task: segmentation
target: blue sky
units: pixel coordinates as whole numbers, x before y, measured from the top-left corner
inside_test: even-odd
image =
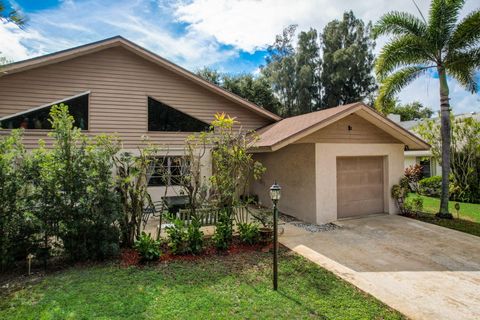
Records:
[[[15,61],[61,50],[117,35],[121,35],[170,60],[193,71],[204,66],[208,66],[230,73],[257,72],[260,65],[264,63],[265,49],[285,26],[296,23],[301,31],[313,27],[320,31],[328,21],[341,17],[343,11],[352,9],[357,16],[365,20],[375,21],[383,14],[392,10],[409,11],[417,15],[413,2],[402,0],[377,0],[361,1],[337,0],[304,0],[300,1],[282,0],[130,0],[6,0],[14,7],[21,10],[28,18],[28,25],[22,30],[11,24],[0,23],[0,53]],[[405,103],[417,100],[438,110],[438,80],[431,75],[417,80],[399,94],[400,100]],[[454,80],[450,81],[452,104],[456,113],[480,111],[480,96],[467,93]],[[477,8],[474,0],[467,0],[463,15]],[[420,8],[426,15],[428,11],[429,0],[416,0]],[[386,41],[381,38],[377,43],[376,53]]]

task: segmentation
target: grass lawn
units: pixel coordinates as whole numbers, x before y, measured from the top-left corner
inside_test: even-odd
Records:
[[[192,262],[180,261],[141,268],[121,268],[115,264],[70,269],[55,275],[48,276],[39,283],[6,297],[0,297],[0,319],[275,319],[403,319],[402,315],[336,277],[332,274],[286,249],[282,249],[279,268],[279,292],[271,291],[271,254],[259,252],[244,253],[228,256],[217,256]]]
[[[423,211],[426,213],[419,215],[418,219],[445,227],[468,233],[478,236],[480,236],[480,204],[460,203],[459,219],[457,219],[457,211],[454,209],[455,201],[449,201],[449,208],[454,217],[452,220],[446,219],[439,219],[434,216],[439,211],[440,199],[424,196],[420,196],[423,200]],[[409,194],[409,197],[415,196],[415,194]]]

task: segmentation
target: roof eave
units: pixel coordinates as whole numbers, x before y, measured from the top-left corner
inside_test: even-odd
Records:
[[[64,61],[83,55],[92,53],[116,46],[120,46],[154,63],[175,73],[187,78],[212,92],[216,93],[231,101],[239,104],[253,112],[272,121],[281,121],[281,117],[250,102],[226,90],[203,79],[188,70],[183,68],[132,42],[120,36],[110,38],[73,48],[34,58],[13,63],[0,68],[0,77],[15,73]]]

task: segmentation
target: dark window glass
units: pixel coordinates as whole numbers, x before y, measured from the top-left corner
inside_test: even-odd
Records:
[[[29,112],[0,121],[0,127],[6,129],[15,129],[19,128],[30,129],[51,129],[50,116],[51,105],[43,108]],[[84,130],[88,129],[88,94],[61,102],[68,106],[70,114],[74,117],[74,125],[79,128]]]
[[[420,164],[422,167],[422,174],[423,178],[426,178],[431,177],[431,160],[428,158],[424,159],[422,159],[420,160]]]
[[[148,100],[148,131],[163,131],[186,132],[199,132],[209,130],[209,125],[206,123],[192,117],[165,104],[149,97]]]
[[[182,171],[185,173],[187,164],[185,158],[178,156],[170,156],[168,157],[157,157],[152,160],[152,164],[153,168],[152,173],[150,177],[148,185],[151,186],[166,186],[179,185],[180,180],[182,176]]]

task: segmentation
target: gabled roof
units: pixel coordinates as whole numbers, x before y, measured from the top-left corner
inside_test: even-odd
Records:
[[[26,60],[13,63],[4,66],[0,68],[0,77],[10,74],[16,73],[60,62],[114,47],[122,47],[136,54],[145,59],[188,79],[209,90],[224,97],[257,114],[273,121],[278,121],[283,118],[250,102],[226,90],[203,79],[191,72],[132,42],[120,36],[116,36],[111,38],[61,51]]]
[[[356,114],[380,128],[408,146],[408,150],[426,150],[430,149],[430,145],[423,140],[384,116],[362,103],[358,102],[301,115],[284,119],[261,129],[257,130],[257,134],[259,138],[252,151],[257,152],[268,152],[275,151],[323,128],[351,114]]]

